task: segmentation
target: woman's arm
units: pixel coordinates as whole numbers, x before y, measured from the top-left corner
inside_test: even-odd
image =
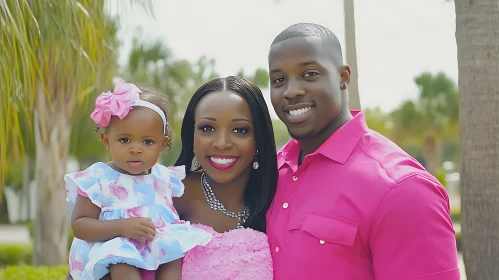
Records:
[[[96,242],[109,240],[118,236],[121,236],[122,220],[117,220],[103,221],[98,219],[101,209],[91,202],[89,198],[79,195],[77,199],[72,213],[71,222],[73,233],[76,238],[90,242]]]

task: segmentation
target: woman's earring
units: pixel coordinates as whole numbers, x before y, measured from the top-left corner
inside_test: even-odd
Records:
[[[257,149],[255,156],[254,161],[252,165],[253,169],[255,169],[255,170],[259,168],[258,157],[257,158],[258,154],[258,150]]]
[[[347,88],[346,84],[344,84],[340,86],[341,91],[342,90],[345,90]]]
[[[258,161],[254,161],[253,164],[253,169],[255,169],[255,170],[259,168],[259,164]]]
[[[192,170],[194,171],[200,168],[200,165],[195,156],[193,158],[193,162],[192,166],[193,166]]]

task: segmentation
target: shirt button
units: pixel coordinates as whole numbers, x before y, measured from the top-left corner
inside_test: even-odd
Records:
[[[293,176],[292,179],[293,181],[297,181],[298,178],[295,176]]]
[[[288,208],[288,203],[283,203],[282,207],[285,209]]]
[[[325,241],[324,240],[320,240],[320,244],[325,244]]]
[[[279,252],[279,247],[276,247],[275,250],[275,252]]]

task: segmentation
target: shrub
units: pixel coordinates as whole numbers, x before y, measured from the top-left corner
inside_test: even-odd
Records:
[[[39,280],[43,279],[58,280],[65,280],[68,270],[68,266],[50,266],[52,267],[42,266],[37,267],[29,266],[8,266],[4,271],[0,270],[0,279],[5,280]]]
[[[442,184],[443,187],[447,189],[446,175],[446,171],[442,169],[438,169],[436,172],[435,176],[438,181]]]
[[[461,214],[461,207],[457,206],[452,206],[451,204],[450,211],[450,216],[453,223],[457,223],[460,222]]]
[[[32,263],[33,255],[33,245],[29,244],[0,244],[0,267],[4,266],[15,265],[27,265]],[[73,238],[73,234],[71,229],[69,229],[68,238],[68,254]],[[29,223],[28,226],[31,236],[32,232],[33,227]]]
[[[0,247],[0,265],[16,265],[31,264],[32,260],[33,253],[33,249],[32,245],[26,244],[2,244]]]
[[[462,243],[461,232],[459,231],[460,232],[456,232],[456,240],[457,250],[460,251],[462,250]]]

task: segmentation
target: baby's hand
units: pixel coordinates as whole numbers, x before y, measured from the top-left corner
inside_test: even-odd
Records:
[[[131,218],[127,218],[122,220],[121,232],[121,236],[125,236],[125,237],[133,239],[142,244],[144,244],[146,240],[148,241],[152,241],[156,233],[155,230],[155,226],[150,218],[133,217]]]

